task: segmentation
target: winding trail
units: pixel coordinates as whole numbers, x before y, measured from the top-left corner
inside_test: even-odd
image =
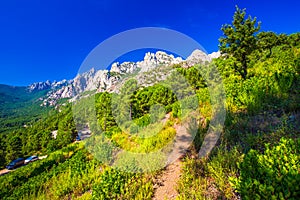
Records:
[[[177,187],[177,183],[180,179],[182,167],[182,163],[181,159],[186,153],[186,151],[189,147],[193,139],[191,132],[193,132],[194,130],[187,126],[196,125],[196,121],[190,120],[194,118],[191,118],[182,124],[178,125],[178,124],[174,125],[176,132],[176,136],[174,144],[173,149],[168,158],[168,163],[169,163],[165,169],[161,174],[156,177],[156,183],[154,186],[155,189],[153,199],[154,200],[174,199],[178,196]]]

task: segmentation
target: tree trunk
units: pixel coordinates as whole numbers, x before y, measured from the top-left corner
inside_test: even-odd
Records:
[[[104,128],[103,126],[105,132],[106,130],[106,115],[104,118]]]
[[[129,119],[132,120],[132,102],[130,102],[130,108]]]
[[[243,55],[242,58],[242,70],[241,74],[243,79],[245,80],[247,76],[247,62],[246,55]]]

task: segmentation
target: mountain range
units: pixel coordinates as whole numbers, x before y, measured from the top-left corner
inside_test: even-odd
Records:
[[[116,62],[112,64],[110,70],[97,70],[93,68],[86,72],[77,75],[74,79],[68,80],[56,81],[52,82],[48,80],[44,82],[39,82],[31,84],[27,88],[28,92],[44,91],[48,91],[45,96],[39,98],[40,104],[42,106],[56,106],[58,101],[61,99],[68,98],[73,102],[80,95],[91,91],[102,92],[106,91],[113,92],[117,90],[117,85],[124,76],[140,72],[142,73],[149,72],[159,66],[169,66],[177,64],[181,64],[184,66],[188,67],[200,62],[210,62],[211,59],[216,58],[220,56],[220,52],[215,52],[207,55],[202,51],[197,49],[185,60],[180,57],[175,57],[162,51],[158,51],[155,53],[146,53],[142,61],[134,62],[124,62],[122,63]]]
[[[112,64],[109,70],[97,70],[93,68],[86,72],[77,75],[74,79],[68,80],[38,82],[31,84],[28,86],[11,86],[0,84],[0,133],[25,125],[34,120],[39,118],[42,114],[53,107],[57,108],[63,102],[67,101],[72,102],[83,96],[98,92],[118,92],[119,87],[122,83],[122,81],[129,77],[135,77],[141,86],[147,86],[154,85],[158,81],[163,80],[169,73],[170,68],[166,67],[178,64],[184,67],[188,67],[198,63],[203,63],[208,62],[212,59],[220,56],[220,52],[215,52],[208,55],[202,51],[197,49],[185,60],[179,57],[175,57],[162,51],[158,51],[155,53],[146,53],[143,60],[138,62],[126,62],[120,63],[116,62]]]

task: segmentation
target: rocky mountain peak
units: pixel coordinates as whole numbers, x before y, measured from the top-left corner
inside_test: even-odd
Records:
[[[205,53],[202,51],[198,49],[194,50],[190,56],[186,59],[186,64],[187,62],[188,66],[192,66],[196,64],[201,63],[210,62],[211,60],[209,56]]]
[[[162,51],[158,51],[155,53],[147,52],[145,55],[143,60],[135,63],[136,62],[123,62],[121,65],[118,61],[112,64],[110,72],[114,72],[122,74],[126,74],[134,72],[137,68],[141,68],[141,72],[145,72],[150,70],[153,69],[158,66],[165,65],[178,64],[183,61],[183,59],[179,57],[176,58],[172,55],[170,55]]]
[[[141,68],[141,72],[145,72],[153,69],[157,67],[158,66],[167,65],[178,64],[182,62],[183,60],[182,58],[178,57],[175,58],[174,55],[170,55],[165,52],[161,51],[157,51],[156,53],[149,53],[151,52],[146,53],[146,54],[143,61],[137,62],[138,67]]]
[[[121,74],[126,74],[131,73],[136,70],[138,66],[137,65],[136,63],[132,62],[124,62],[121,64],[118,62],[114,62],[116,63],[113,63],[111,67],[110,72],[115,72]]]
[[[52,84],[51,83],[48,79],[46,82],[37,82],[32,84],[28,86],[28,91],[31,92],[45,90],[50,89]]]
[[[221,56],[221,52],[219,51],[215,52],[212,53],[207,55],[212,59],[217,58],[219,58]]]
[[[56,105],[57,101],[62,98],[72,98],[71,102],[81,94],[87,91],[94,91],[100,92],[107,91],[111,92],[116,90],[122,74],[130,74],[136,72],[138,69],[141,73],[150,71],[157,67],[162,66],[168,66],[183,63],[184,66],[188,67],[194,65],[198,63],[210,62],[211,59],[219,56],[219,52],[208,55],[201,51],[197,49],[185,60],[180,57],[175,57],[174,55],[170,55],[162,51],[158,51],[155,53],[150,52],[146,53],[143,60],[138,62],[125,62],[121,63],[117,62],[113,63],[110,70],[96,70],[93,68],[85,73],[79,74],[73,79],[68,81],[67,80],[63,80],[59,82],[54,81],[52,84],[50,81],[32,84],[30,87],[32,91],[36,89],[47,89],[51,88],[47,95],[43,100],[42,106],[51,105]]]

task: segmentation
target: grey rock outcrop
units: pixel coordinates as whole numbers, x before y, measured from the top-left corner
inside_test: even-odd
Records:
[[[50,89],[52,84],[51,83],[48,79],[46,82],[37,82],[32,84],[28,86],[28,91],[31,92],[45,90]]]
[[[195,50],[194,50],[190,56],[185,60],[187,61],[185,61],[188,67],[192,66],[196,64],[201,64],[206,62],[210,62],[211,60],[211,59],[207,54],[202,51],[198,49],[197,49]]]
[[[212,53],[207,55],[211,58],[210,59],[220,58],[219,57],[221,56],[221,52],[219,51],[215,52]]]
[[[154,55],[154,53],[147,52],[145,56],[143,61],[137,62],[137,65],[140,69],[141,67],[141,72],[146,72],[151,70],[159,66],[165,65],[164,66],[175,64],[178,64],[182,62],[183,60],[182,58],[178,57],[175,58],[173,55],[169,55],[166,53],[161,51],[157,51]]]
[[[125,62],[121,64],[118,62],[114,62],[116,63],[113,63],[111,67],[110,72],[116,72],[114,73],[124,74],[133,73],[137,68],[138,67],[136,63],[132,62]]]

